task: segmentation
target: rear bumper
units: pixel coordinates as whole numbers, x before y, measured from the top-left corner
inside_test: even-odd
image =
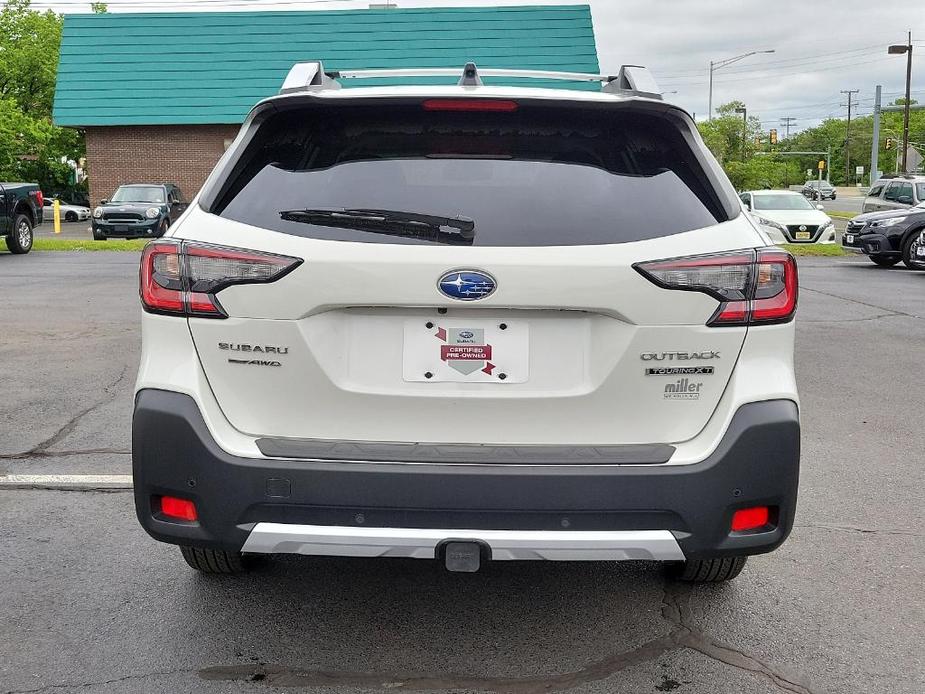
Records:
[[[433,557],[446,539],[480,541],[496,559],[662,559],[701,558],[762,553],[776,549],[790,533],[795,510],[799,468],[800,431],[797,405],[789,399],[752,403],[739,408],[718,448],[704,462],[688,465],[467,464],[354,462],[324,460],[239,458],[226,453],[214,442],[193,399],[178,393],[149,389],[137,393],[133,426],[133,463],[136,509],[141,524],[156,539],[167,542],[233,550],[357,556]],[[759,505],[773,506],[773,527],[757,532],[729,533],[731,517],[736,509]],[[159,514],[156,498],[162,494],[194,500],[200,520],[191,523],[168,520]]]

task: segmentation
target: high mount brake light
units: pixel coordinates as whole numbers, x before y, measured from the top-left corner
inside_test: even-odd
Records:
[[[774,248],[750,249],[728,253],[681,258],[635,264],[634,268],[652,282],[665,289],[703,292],[722,302],[706,325],[718,327],[781,323],[792,319],[796,309],[798,294],[798,278],[795,260],[788,252]]]
[[[518,110],[518,102],[509,100],[474,99],[427,99],[421,103],[425,111],[454,111],[477,112],[512,112]]]
[[[175,315],[220,318],[228,317],[215,295],[224,288],[238,284],[268,283],[277,280],[302,263],[301,259],[241,249],[207,245],[193,242],[165,240],[149,243],[143,250],[140,269],[140,296],[144,309],[149,312]]]

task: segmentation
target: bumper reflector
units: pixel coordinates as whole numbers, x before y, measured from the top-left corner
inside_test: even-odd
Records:
[[[161,513],[165,516],[171,518],[186,521],[196,521],[198,517],[197,511],[195,505],[192,501],[168,496],[163,496],[160,500]]]
[[[753,530],[768,525],[770,516],[769,508],[765,506],[761,506],[736,510],[733,516],[730,529],[734,532]]]

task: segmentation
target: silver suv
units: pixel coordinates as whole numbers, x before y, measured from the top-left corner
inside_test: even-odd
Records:
[[[862,209],[863,213],[881,211],[887,211],[911,207],[925,201],[925,175],[885,175],[873,185],[864,201]]]

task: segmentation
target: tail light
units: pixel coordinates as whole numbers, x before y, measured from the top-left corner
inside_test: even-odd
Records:
[[[781,323],[791,321],[797,307],[798,289],[797,267],[794,258],[788,252],[774,248],[764,248],[756,250],[750,249],[729,253],[690,257],[635,264],[634,268],[652,282],[666,289],[702,292],[714,297],[721,303],[706,325],[717,327]]]
[[[144,309],[149,312],[175,315],[220,318],[228,317],[215,296],[220,290],[233,285],[242,284],[270,283],[280,278],[302,263],[301,259],[253,251],[181,241],[166,240],[149,243],[143,250],[140,271],[140,296]]]
[[[42,190],[38,190],[34,192],[35,201],[38,207],[40,208],[44,207],[44,196]]]

